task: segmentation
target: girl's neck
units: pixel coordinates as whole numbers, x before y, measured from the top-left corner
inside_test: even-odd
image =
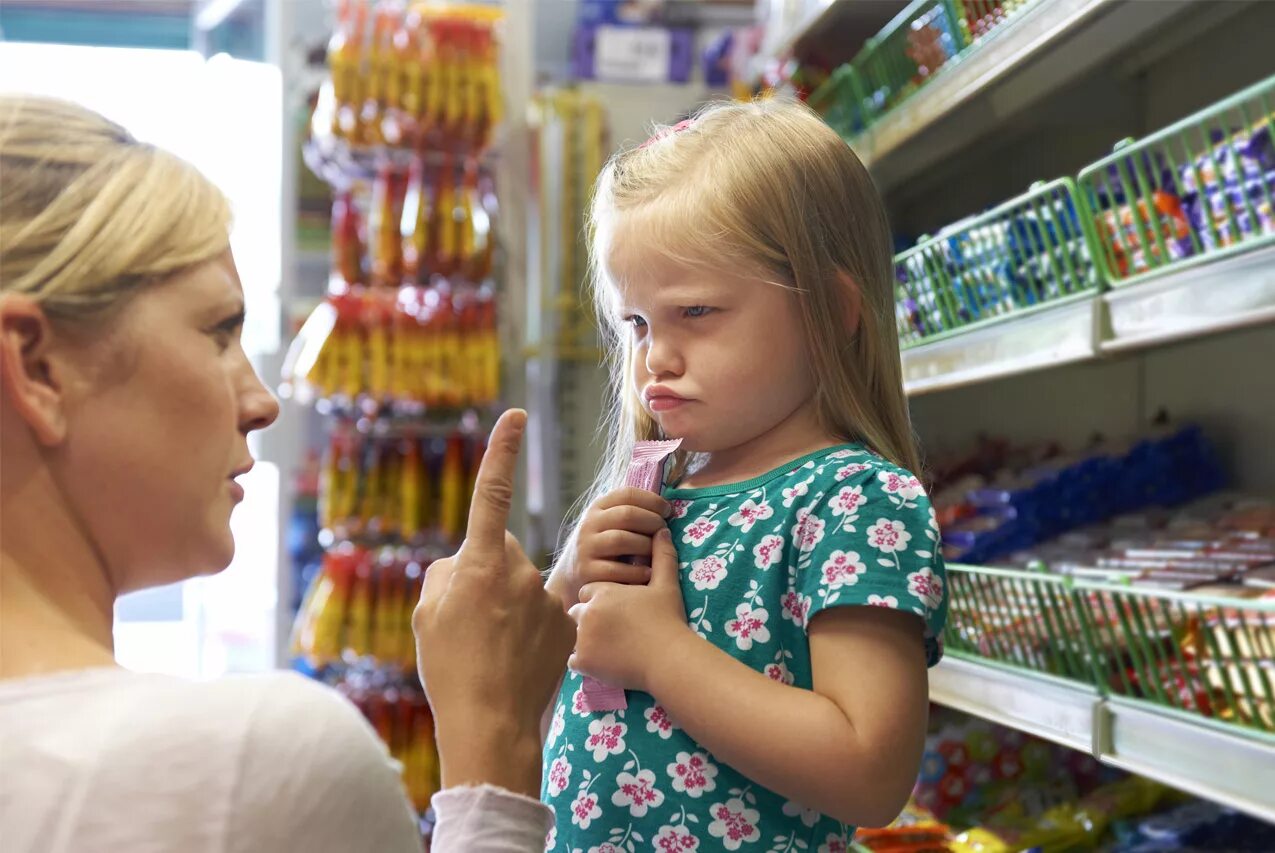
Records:
[[[707,488],[745,481],[778,468],[787,462],[815,451],[841,443],[843,439],[827,434],[820,426],[812,401],[808,401],[779,423],[766,432],[734,447],[715,451],[709,454],[707,462],[678,485],[683,488]]]
[[[115,593],[104,566],[65,502],[44,463],[14,455],[5,458],[5,476],[0,488],[0,525],[5,533],[0,548],[0,678],[22,677],[115,664],[113,650],[113,613]]]

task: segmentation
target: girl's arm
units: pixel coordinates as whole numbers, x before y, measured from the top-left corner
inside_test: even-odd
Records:
[[[923,751],[928,708],[928,686],[921,625],[916,615],[881,608],[860,606],[830,609],[815,616],[809,628],[813,691],[784,685],[747,666],[692,632],[685,632],[659,656],[661,665],[651,675],[649,690],[676,723],[718,759],[771,790],[836,819],[857,826],[884,826],[899,814],[912,790]]]

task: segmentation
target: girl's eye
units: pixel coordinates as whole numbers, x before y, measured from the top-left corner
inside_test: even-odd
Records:
[[[646,322],[642,317],[635,315],[631,315],[624,318],[624,322],[636,328],[642,328],[646,326]]]
[[[702,317],[710,313],[713,309],[711,307],[699,305],[701,306],[690,306],[683,309],[684,316],[688,318],[695,318]]]

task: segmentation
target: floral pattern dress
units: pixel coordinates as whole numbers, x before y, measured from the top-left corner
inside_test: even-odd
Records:
[[[941,657],[940,635],[946,616],[945,577],[934,512],[918,479],[858,444],[823,449],[745,483],[701,489],[664,489],[675,510],[669,524],[678,552],[688,623],[705,639],[774,680],[808,690],[813,686],[806,626],[817,613],[832,606],[881,606],[913,612],[924,621],[928,662],[932,665]],[[547,839],[546,850],[578,853],[737,851],[836,853],[847,850],[855,829],[761,787],[721,762],[673,724],[651,695],[629,690],[627,711],[590,713],[582,709],[581,676],[568,671],[558,698],[544,748],[543,800],[556,812],[556,826]]]

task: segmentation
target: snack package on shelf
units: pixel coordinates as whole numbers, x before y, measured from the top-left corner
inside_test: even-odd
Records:
[[[1272,200],[1275,196],[1275,142],[1272,138],[1272,122],[1268,119],[1249,128],[1232,132],[1225,140],[1220,132],[1214,132],[1212,149],[1180,166],[1179,174],[1188,216],[1206,250],[1223,248],[1256,236],[1275,234],[1275,214],[1272,210]]]

